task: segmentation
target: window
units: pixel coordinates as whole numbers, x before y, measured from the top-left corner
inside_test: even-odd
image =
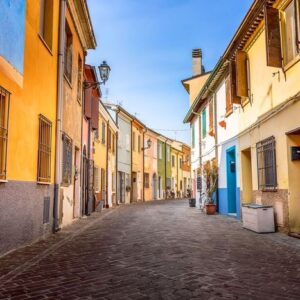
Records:
[[[116,135],[112,134],[112,153],[115,153],[115,136]]]
[[[135,132],[133,132],[132,137],[132,150],[135,151],[136,151],[136,146],[135,148],[136,144],[135,141],[136,137],[135,136]]]
[[[38,154],[38,168],[37,181],[43,183],[50,183],[51,179],[51,154],[52,132],[52,122],[47,119],[44,116],[40,115],[39,118],[39,131]]]
[[[179,161],[179,167],[182,168],[182,158],[180,158]]]
[[[287,64],[293,60],[298,55],[299,51],[299,41],[298,32],[297,24],[299,27],[299,1],[293,0],[283,11],[283,29],[284,59],[284,63]]]
[[[241,103],[244,104],[248,97],[249,99],[250,97],[250,68],[248,56],[246,52],[244,51],[238,50],[236,53],[235,63],[236,69],[236,93],[238,97],[241,97]]]
[[[282,67],[282,61],[281,40],[280,29],[279,12],[276,8],[266,5],[264,13],[265,21],[266,43],[266,50],[267,66],[275,67],[280,68]]]
[[[182,180],[180,180],[180,190],[182,190],[183,186]]]
[[[192,127],[192,148],[195,148],[195,125],[193,122]]]
[[[226,116],[230,115],[233,111],[233,104],[241,104],[241,98],[237,96],[236,79],[236,65],[235,61],[230,61],[229,66],[228,74],[225,80],[226,98]]]
[[[115,191],[116,189],[116,179],[115,172],[113,172],[112,175],[112,191]]]
[[[128,151],[132,150],[130,148],[130,135],[128,134],[126,134],[126,150]]]
[[[176,156],[172,155],[172,167],[175,167],[175,157]]]
[[[169,146],[165,146],[168,148],[166,148],[167,152],[167,161],[170,162],[171,158],[170,146],[169,148]]]
[[[65,185],[70,185],[72,180],[72,141],[65,133],[63,136],[63,154],[62,173],[62,183]]]
[[[94,189],[96,193],[99,193],[100,191],[100,169],[96,166],[94,166]]]
[[[51,51],[52,47],[52,43],[53,27],[53,0],[40,0],[40,35]]]
[[[109,127],[108,130],[107,136],[108,134],[107,138],[108,150],[111,150],[112,148],[112,140],[111,131]]]
[[[106,190],[106,174],[105,169],[101,168],[101,188],[102,196],[102,200],[105,200],[106,192],[105,194]]]
[[[99,141],[99,129],[98,128],[94,130],[94,136],[95,140]]]
[[[138,135],[138,152],[141,152],[141,137],[142,136]]]
[[[202,111],[201,115],[202,125],[202,137],[203,139],[206,138],[207,133],[206,118],[206,108]]]
[[[104,122],[102,122],[102,135],[101,140],[102,144],[105,144],[105,140],[106,126]]]
[[[258,177],[258,184],[260,190],[275,190],[277,187],[276,161],[275,137],[271,137],[258,143],[257,144],[257,155]]]
[[[81,103],[82,97],[82,60],[79,54],[78,59],[78,66],[77,83],[77,99],[79,103]]]
[[[149,173],[144,173],[144,186],[145,188],[149,188],[150,184],[149,183]]]
[[[64,59],[64,73],[67,79],[71,84],[72,82],[72,69],[73,51],[72,47],[73,41],[73,39],[71,31],[69,26],[67,22],[66,21],[65,28],[65,40]]]
[[[4,180],[6,179],[7,171],[6,166],[7,168],[7,156],[8,134],[8,127],[9,115],[10,97],[10,93],[0,86],[0,180]]]
[[[157,146],[158,150],[157,148],[158,154],[158,159],[162,159],[162,146],[160,142],[158,142]]]

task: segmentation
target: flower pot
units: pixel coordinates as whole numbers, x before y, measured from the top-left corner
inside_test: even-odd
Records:
[[[190,198],[189,201],[189,206],[191,207],[195,207],[196,205],[196,199],[194,198]]]
[[[216,205],[214,204],[206,204],[206,214],[209,215],[214,215],[216,212]]]

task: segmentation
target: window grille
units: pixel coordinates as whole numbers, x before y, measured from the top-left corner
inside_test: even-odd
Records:
[[[149,188],[150,184],[149,183],[149,173],[144,173],[144,186],[145,188]]]
[[[276,155],[275,140],[274,136],[264,140],[258,143],[257,144],[257,156],[258,178],[258,184],[260,190],[276,190],[277,186],[276,162]]]
[[[96,166],[94,166],[94,189],[96,193],[99,193],[100,191],[100,169]]]
[[[73,51],[72,47],[73,39],[71,31],[67,22],[66,21],[65,32],[65,40],[64,67],[64,73],[70,83],[72,82],[72,65]]]
[[[50,121],[42,115],[40,115],[39,118],[39,133],[38,156],[38,168],[37,181],[39,182],[46,183],[50,183],[51,179],[51,158],[52,126],[52,122]]]
[[[78,66],[77,83],[77,99],[79,103],[81,103],[82,97],[82,60],[79,54],[78,59]]]
[[[72,141],[65,133],[63,136],[63,156],[62,175],[62,183],[65,185],[70,185],[72,181]]]
[[[7,155],[8,135],[8,127],[9,117],[10,97],[10,93],[6,90],[0,86],[0,180],[5,180],[7,175]]]
[[[102,144],[105,144],[105,136],[106,126],[104,122],[102,122],[102,137],[101,141],[102,139]]]

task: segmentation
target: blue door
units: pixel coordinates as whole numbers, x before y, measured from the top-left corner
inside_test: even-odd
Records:
[[[227,190],[228,196],[227,194],[228,204],[228,213],[233,214],[237,214],[236,195],[237,184],[236,181],[236,152],[235,147],[233,147],[227,150]]]

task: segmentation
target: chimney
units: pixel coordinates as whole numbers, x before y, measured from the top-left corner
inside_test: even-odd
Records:
[[[192,68],[193,76],[200,75],[203,73],[204,73],[204,69],[202,65],[202,50],[200,49],[193,49],[192,52]]]

